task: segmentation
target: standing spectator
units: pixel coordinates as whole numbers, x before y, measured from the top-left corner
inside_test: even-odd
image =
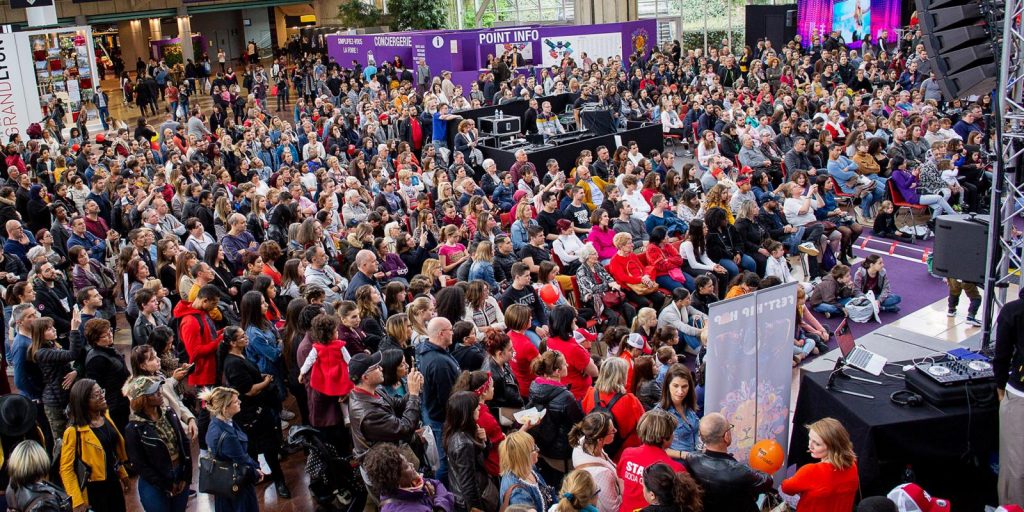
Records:
[[[28,361],[37,365],[42,375],[44,386],[42,393],[42,402],[52,433],[63,433],[67,425],[67,417],[65,412],[69,399],[68,391],[78,374],[72,367],[71,363],[80,360],[85,348],[83,334],[79,329],[81,322],[81,315],[76,309],[70,328],[71,350],[64,350],[57,342],[57,331],[51,318],[39,318],[31,321],[32,344],[29,348],[26,357]]]
[[[458,364],[448,351],[452,341],[452,323],[444,317],[437,317],[430,320],[427,326],[428,339],[420,343],[416,350],[418,368],[424,378],[424,384],[422,400],[423,414],[422,418],[424,425],[431,427],[437,442],[441,463],[436,477],[443,482],[447,478],[448,462],[445,456],[445,449],[449,444],[447,435],[442,439],[442,425],[446,433],[445,416],[446,404],[449,400],[451,389],[459,375]],[[453,484],[452,491],[457,495],[457,502],[461,505],[473,505],[464,501],[459,502],[460,489]]]
[[[568,434],[572,427],[584,417],[583,412],[575,398],[562,381],[569,371],[565,358],[562,353],[555,350],[549,350],[532,362],[531,369],[537,378],[530,384],[528,406],[546,410],[544,418],[531,431],[536,440],[543,462],[540,466],[540,471],[555,480],[568,470],[573,448],[568,443]]]
[[[68,495],[58,486],[48,481],[51,468],[50,458],[46,451],[37,441],[28,440],[18,443],[9,456],[7,462],[7,471],[10,475],[10,481],[5,493],[6,509],[16,511],[52,511],[65,510],[66,503],[70,503]]]
[[[997,393],[1000,401],[999,432],[999,447],[1000,465],[998,479],[999,503],[1024,503],[1024,436],[1020,436],[1020,429],[1024,424],[1021,420],[1024,416],[1024,374],[1019,366],[1011,363],[1024,355],[1024,324],[1021,319],[1024,308],[1024,291],[1018,293],[1018,299],[1008,302],[1001,310],[996,322],[996,337],[995,356],[992,361],[996,379]]]
[[[446,397],[447,409],[443,433],[444,450],[442,466],[447,471],[450,467],[450,480],[452,492],[455,496],[456,510],[460,512],[484,512],[498,509],[498,495],[497,490],[484,469],[484,455],[486,444],[486,432],[477,423],[480,406],[479,397],[472,391],[462,391]]]
[[[371,448],[364,458],[363,465],[374,494],[384,504],[381,508],[381,512],[455,512],[455,497],[440,481],[428,478],[417,472],[415,467],[395,444],[382,443]]]
[[[94,318],[85,323],[84,337],[90,348],[85,360],[85,377],[94,380],[110,399],[104,403],[105,407],[109,403],[109,416],[120,433],[127,424],[130,410],[128,401],[122,393],[122,389],[130,374],[123,357],[114,348],[114,333],[110,322],[104,319]]]
[[[643,474],[643,480],[644,496],[651,505],[642,509],[646,512],[655,512],[663,510],[669,510],[681,512],[700,512],[704,510],[702,502],[702,490],[690,475],[685,472],[680,472],[664,462],[658,462],[647,467]]]
[[[633,393],[628,391],[626,383],[629,365],[625,360],[619,357],[610,357],[603,362],[599,376],[593,387],[586,390],[581,404],[584,412],[589,413],[595,410],[608,412],[612,415],[617,433],[614,440],[608,445],[608,449],[615,458],[626,448],[637,446],[641,444],[636,431],[638,421],[644,413],[644,407]]]
[[[138,474],[139,497],[145,511],[184,512],[188,502],[188,488],[192,480],[191,444],[182,427],[180,419],[171,408],[164,406],[160,380],[147,376],[137,377],[126,386],[126,393],[133,413],[125,434],[125,447],[134,472]]]
[[[214,512],[258,512],[259,508],[254,486],[262,480],[264,476],[260,469],[259,463],[249,455],[247,434],[232,419],[241,411],[241,402],[237,391],[226,386],[203,390],[199,397],[204,402],[211,415],[210,427],[206,434],[206,443],[210,450],[210,455],[217,459],[236,464],[250,472],[252,476],[240,486],[234,497],[215,496],[214,501]]]
[[[205,285],[199,290],[195,299],[190,303],[184,299],[174,308],[174,316],[178,323],[179,334],[189,358],[189,362],[196,367],[189,377],[189,384],[196,387],[217,384],[217,362],[216,353],[218,345],[218,333],[209,312],[216,308],[220,293],[214,285]]]
[[[72,498],[72,506],[79,511],[82,507],[97,512],[124,512],[126,508],[124,496],[130,492],[130,480],[126,469],[128,461],[123,437],[112,421],[108,412],[104,389],[94,380],[86,378],[78,381],[71,387],[68,411],[69,426],[63,434],[62,445],[70,449],[61,449],[60,473],[64,488]],[[89,468],[87,482],[80,482],[74,468],[76,457]],[[120,394],[120,387],[114,392]]]
[[[501,443],[499,449],[501,464],[501,475],[500,494],[502,506],[518,505],[537,510],[546,510],[554,504],[546,502],[543,490],[548,485],[536,468],[538,460],[538,448],[532,437],[526,432],[519,431],[509,434]]]

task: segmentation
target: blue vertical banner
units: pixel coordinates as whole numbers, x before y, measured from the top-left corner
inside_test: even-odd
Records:
[[[707,366],[705,378],[705,407],[707,412],[720,412],[733,425],[731,453],[741,462],[747,461],[751,447],[759,440],[775,439],[787,453],[791,396],[793,345],[796,327],[796,283],[788,283],[710,305]]]

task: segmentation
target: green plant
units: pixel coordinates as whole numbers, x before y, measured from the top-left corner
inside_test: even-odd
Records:
[[[168,66],[172,66],[183,63],[182,45],[178,43],[170,44],[162,47],[163,58]]]
[[[383,15],[381,10],[360,0],[347,0],[339,5],[338,12],[338,17],[342,24],[351,27],[360,27],[375,26],[379,24]]]
[[[402,31],[407,30],[432,30],[446,28],[446,21],[448,17],[447,7],[444,2],[433,0],[387,0],[388,9],[392,17],[392,30]]]

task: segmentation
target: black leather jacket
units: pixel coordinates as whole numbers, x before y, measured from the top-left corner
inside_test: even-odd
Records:
[[[584,415],[580,405],[566,387],[544,384],[534,381],[530,387],[528,406],[547,410],[546,414],[539,424],[531,430],[541,454],[546,457],[557,460],[567,460],[571,458],[572,449],[568,441],[568,433],[574,425],[583,419]]]
[[[492,409],[503,408],[522,408],[523,402],[517,381],[511,371],[509,364],[499,365],[492,356],[488,356],[485,361],[482,369],[491,373],[494,389],[494,397],[488,402]]]
[[[704,512],[757,512],[756,499],[759,494],[771,491],[773,484],[772,476],[752,469],[738,462],[728,453],[707,451],[702,453],[691,453],[685,462],[687,469],[704,490]]]
[[[50,482],[42,481],[16,488],[9,485],[6,491],[6,497],[8,510],[30,512],[72,512],[71,498],[62,490]]]
[[[464,432],[456,432],[451,435],[446,444],[445,451],[449,466],[449,478],[452,493],[456,496],[457,510],[468,510],[472,508],[483,510],[489,509],[483,498],[484,493],[488,485],[488,476],[484,468],[484,460],[483,456],[487,448],[486,443],[480,443]]]
[[[349,395],[350,422],[354,446],[353,453],[359,459],[373,446],[380,442],[411,442],[412,437],[420,426],[420,397],[416,395],[407,395],[399,400],[379,391],[373,395],[354,389]]]

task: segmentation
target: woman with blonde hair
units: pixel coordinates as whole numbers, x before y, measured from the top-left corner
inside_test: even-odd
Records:
[[[796,511],[833,510],[845,510],[852,509],[859,486],[859,479],[855,453],[848,433],[841,423],[833,418],[827,417],[808,425],[808,450],[813,458],[821,461],[800,467],[793,476],[783,481],[780,489],[784,494],[801,496]]]
[[[431,283],[431,292],[435,293],[443,287],[442,283],[445,278],[440,260],[433,258],[428,258],[423,263],[420,275],[425,276]]]
[[[411,337],[411,344],[415,347],[422,341],[429,339],[427,332],[427,322],[435,316],[435,308],[433,303],[428,297],[418,297],[411,302],[407,307],[407,313],[412,332]]]
[[[539,459],[539,451],[533,437],[525,432],[518,431],[510,434],[499,444],[499,453],[501,478],[499,494],[503,508],[512,505],[525,505],[530,506],[539,511],[547,510],[553,504],[545,502],[543,489],[547,484],[536,467]]]
[[[468,278],[471,281],[479,280],[485,282],[490,288],[492,292],[498,292],[500,288],[494,277],[494,268],[493,264],[494,256],[493,246],[492,242],[484,240],[477,244],[469,271]]]
[[[206,436],[206,442],[211,456],[219,460],[228,461],[246,468],[253,476],[240,486],[234,497],[215,497],[213,509],[217,512],[255,512],[259,510],[255,489],[255,484],[262,480],[264,475],[260,470],[260,464],[248,455],[248,436],[231,420],[242,409],[238,391],[227,387],[205,388],[198,396],[205,403],[210,415],[210,423]]]
[[[600,495],[600,489],[594,480],[588,472],[580,469],[575,469],[564,478],[558,497],[559,501],[549,510],[553,512],[596,512],[600,510],[597,506]]]
[[[597,485],[606,491],[598,497],[596,505],[599,512],[618,512],[622,501],[622,483],[617,474],[616,464],[605,451],[605,446],[614,441],[617,432],[614,421],[610,415],[604,412],[591,412],[581,422],[577,423],[569,433],[569,441],[573,447],[572,463],[576,471],[585,470]]]
[[[7,461],[7,470],[10,475],[10,480],[5,497],[7,510],[22,511],[53,511],[64,510],[65,503],[70,503],[68,495],[57,486],[48,481],[51,464],[50,459],[45,449],[37,441],[28,440],[20,442],[12,451]]]
[[[602,362],[599,376],[591,389],[584,394],[581,405],[585,413],[589,413],[599,406],[611,413],[618,431],[614,439],[608,446],[608,451],[614,456],[618,456],[622,449],[640,445],[640,441],[636,432],[637,423],[646,410],[637,397],[626,388],[629,369],[628,363],[621,358],[611,357]]]

